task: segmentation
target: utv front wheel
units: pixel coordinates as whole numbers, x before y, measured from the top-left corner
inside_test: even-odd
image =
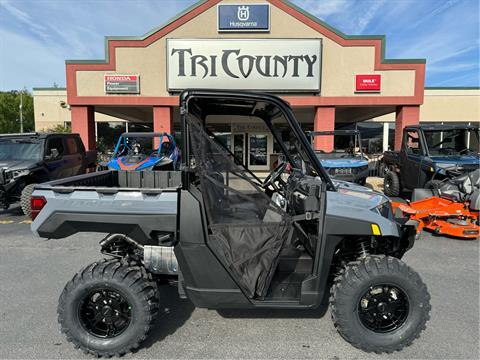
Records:
[[[31,197],[32,195],[36,184],[30,184],[26,186],[25,186],[21,194],[20,202],[23,213],[29,217],[31,217]]]
[[[349,263],[341,274],[337,276],[331,290],[331,296],[330,300],[332,319],[336,328],[340,335],[354,346],[364,351],[377,353],[398,351],[412,343],[426,327],[426,323],[429,319],[430,305],[430,296],[425,285],[418,274],[401,261],[393,257],[381,256],[369,256],[361,260]]]
[[[88,266],[76,274],[72,280],[66,285],[59,299],[58,312],[58,319],[61,326],[61,331],[66,335],[66,339],[85,352],[98,356],[119,356],[138,348],[141,342],[145,339],[153,324],[158,311],[158,299],[157,286],[142,266],[132,265],[123,260],[115,259],[96,262]]]

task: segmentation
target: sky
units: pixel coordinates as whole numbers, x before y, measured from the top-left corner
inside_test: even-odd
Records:
[[[0,90],[8,90],[38,87],[65,86],[65,59],[104,59],[104,36],[140,36],[162,24],[196,2],[196,0],[0,0]],[[480,86],[480,20],[479,0],[293,0],[292,2],[346,34],[353,35],[386,35],[387,41],[386,58],[427,58],[426,86]]]

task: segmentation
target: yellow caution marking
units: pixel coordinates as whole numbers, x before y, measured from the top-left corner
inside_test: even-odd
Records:
[[[379,226],[376,224],[371,224],[371,227],[373,235],[381,235],[381,232]]]
[[[12,220],[0,220],[0,224],[11,224],[15,222]]]
[[[32,222],[32,220],[30,220],[26,219],[28,220],[24,220],[20,222],[18,223],[20,224],[31,224]]]

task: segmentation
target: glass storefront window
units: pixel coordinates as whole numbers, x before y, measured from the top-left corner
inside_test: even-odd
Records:
[[[266,134],[249,134],[249,165],[254,166],[265,166],[268,164],[267,159],[267,155],[268,149],[267,147],[268,139]]]

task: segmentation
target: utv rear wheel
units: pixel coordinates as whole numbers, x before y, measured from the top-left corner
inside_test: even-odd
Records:
[[[23,213],[29,217],[31,217],[31,197],[33,193],[35,184],[31,184],[26,186],[25,187],[22,191],[21,196],[21,206]]]
[[[98,356],[119,356],[138,348],[140,344],[147,336],[153,324],[158,312],[158,294],[157,285],[143,267],[136,265],[132,265],[123,260],[115,259],[96,262],[88,266],[76,274],[72,280],[66,285],[59,299],[58,312],[58,320],[61,326],[61,331],[66,335],[66,339],[85,352]]]
[[[399,196],[400,192],[400,181],[397,173],[393,171],[388,171],[385,173],[384,180],[384,194],[390,197],[394,197]]]
[[[354,346],[364,351],[377,353],[398,351],[412,343],[426,327],[426,323],[429,319],[430,305],[430,296],[425,285],[418,274],[404,263],[396,258],[384,256],[369,256],[361,260],[349,263],[342,272],[335,280],[331,290],[330,304],[333,323],[340,335]]]

